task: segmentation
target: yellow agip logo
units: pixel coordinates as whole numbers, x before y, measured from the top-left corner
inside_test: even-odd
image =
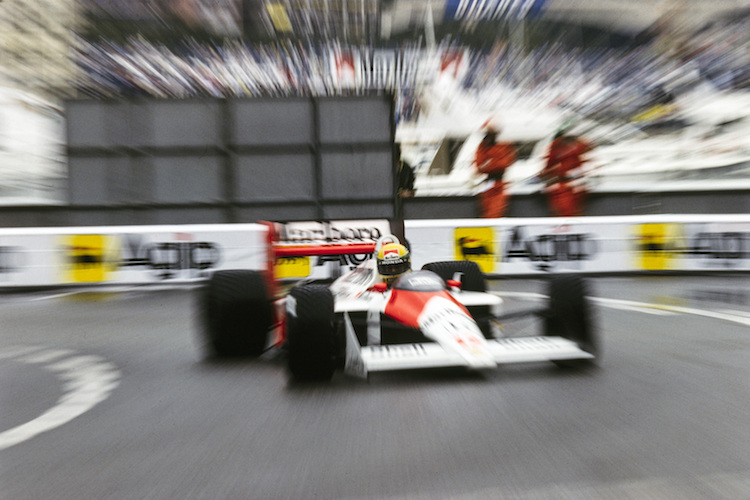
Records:
[[[276,259],[274,270],[275,277],[278,279],[291,278],[301,278],[308,277],[311,272],[311,264],[309,256],[294,256],[290,257],[280,257]]]
[[[455,256],[456,260],[465,260],[477,263],[483,273],[490,273],[495,271],[496,257],[500,250],[497,246],[495,239],[495,230],[491,227],[467,227],[467,228],[455,228]]]
[[[643,270],[667,270],[674,269],[676,262],[680,255],[682,236],[681,225],[676,223],[649,223],[637,225],[635,229],[636,246],[635,251],[637,268]]]
[[[108,257],[111,253],[111,238],[103,235],[73,235],[65,237],[64,246],[66,250],[65,260],[66,264],[66,282],[103,282],[109,280],[109,274],[116,269],[117,265],[114,259]]]

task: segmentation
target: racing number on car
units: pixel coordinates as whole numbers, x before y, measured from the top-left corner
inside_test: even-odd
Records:
[[[306,256],[297,256],[293,257],[285,257],[277,258],[274,267],[275,276],[277,279],[292,278],[301,278],[308,277],[311,272],[310,257]]]
[[[107,259],[108,237],[101,235],[73,235],[67,237],[64,245],[67,250],[66,259],[67,281],[76,282],[100,282],[107,281],[109,273],[116,267]]]
[[[496,241],[494,229],[491,227],[459,227],[455,229],[455,254],[456,260],[465,260],[475,262],[485,274],[495,271],[495,255],[499,254],[499,248],[496,249]]]

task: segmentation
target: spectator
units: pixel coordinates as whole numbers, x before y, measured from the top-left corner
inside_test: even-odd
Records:
[[[481,216],[487,218],[498,218],[503,216],[507,207],[507,193],[503,176],[507,168],[517,160],[515,145],[510,142],[501,142],[497,140],[501,130],[490,124],[485,124],[485,135],[475,154],[475,164],[478,172],[487,176],[487,189],[480,193]]]
[[[582,215],[585,198],[587,193],[585,187],[580,184],[579,180],[582,174],[580,170],[585,161],[583,156],[592,149],[588,142],[570,132],[571,127],[569,124],[563,126],[555,135],[554,139],[550,145],[546,164],[541,173],[542,180],[546,182],[546,191],[550,208],[553,215],[558,216],[573,216]]]

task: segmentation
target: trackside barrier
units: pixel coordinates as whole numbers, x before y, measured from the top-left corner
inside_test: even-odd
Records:
[[[221,269],[267,269],[269,261],[274,261],[277,279],[323,278],[355,266],[371,256],[375,240],[391,231],[387,220],[361,220],[357,221],[197,225],[131,226],[0,229],[0,287],[35,287],[65,285],[187,283],[203,280],[213,271]],[[405,220],[405,236],[411,248],[413,268],[417,269],[426,263],[445,260],[474,260],[486,274],[496,277],[564,272],[588,273],[750,271],[750,215],[655,215],[645,216],[423,220]]]
[[[203,279],[212,271],[218,269],[266,269],[269,256],[268,228],[261,224],[127,226],[0,229],[0,287],[29,287],[63,285],[178,283],[188,283]]]
[[[428,262],[442,260],[474,260],[485,273],[491,276],[529,275],[553,272],[608,273],[685,271],[690,272],[717,271],[750,271],[750,215],[669,215],[551,218],[460,219],[448,220],[405,220],[405,234],[411,245],[413,267],[418,268]]]
[[[377,239],[390,233],[390,222],[384,219],[325,222],[230,224],[30,228],[0,229],[0,287],[32,287],[82,285],[132,285],[164,283],[182,284],[203,280],[213,271],[224,269],[249,269],[266,271],[271,261],[278,279],[322,279],[360,263],[371,256]]]

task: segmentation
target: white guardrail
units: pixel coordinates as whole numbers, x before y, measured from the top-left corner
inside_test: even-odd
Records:
[[[473,260],[491,277],[563,272],[596,273],[621,273],[651,271],[750,271],[750,215],[654,215],[604,217],[411,220],[405,222],[405,234],[411,248],[413,268],[417,269],[428,262],[447,260]],[[177,225],[0,229],[0,287],[32,287],[79,284],[120,284],[189,283],[201,280],[216,269],[265,269],[269,253],[268,234],[269,226],[264,224],[220,224],[216,225]],[[326,255],[279,259],[276,263],[277,275],[282,278],[328,277],[332,267],[347,268],[356,265],[370,255]],[[366,242],[389,230],[381,221],[340,221],[324,225],[316,223],[295,223],[309,234],[337,238],[346,243]],[[306,243],[292,239],[278,243]]]
[[[429,261],[463,259],[476,261],[486,274],[494,276],[539,274],[552,272],[617,273],[652,271],[750,271],[750,215],[738,215],[666,215],[554,218],[521,218],[405,221],[406,235],[411,244],[413,266],[417,268]]]
[[[119,284],[186,283],[205,278],[213,269],[265,269],[268,256],[267,226],[260,224],[221,225],[125,226],[0,229],[0,287],[22,286],[27,287],[82,284]]]

